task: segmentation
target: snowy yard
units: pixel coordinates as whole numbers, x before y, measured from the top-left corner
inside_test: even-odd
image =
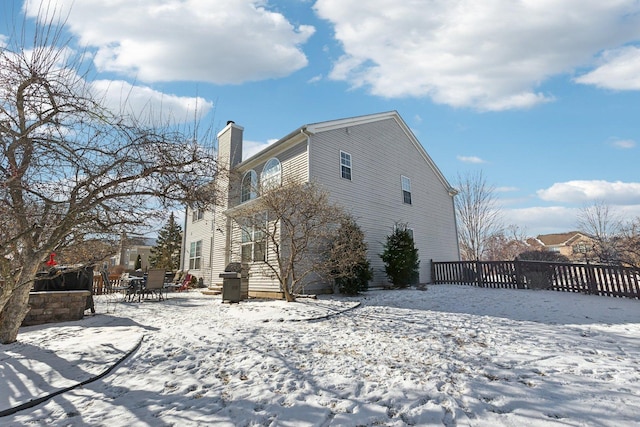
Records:
[[[107,376],[62,394],[40,405],[0,418],[1,426],[43,425],[92,426],[356,426],[628,426],[640,424],[640,301],[542,291],[504,290],[438,285],[425,290],[372,291],[358,298],[329,297],[292,303],[251,300],[236,305],[222,304],[219,297],[204,296],[197,292],[171,294],[166,302],[120,303],[105,295],[97,298],[98,315],[76,322],[22,328],[18,343],[0,347],[0,411],[100,374],[130,350],[136,350]]]

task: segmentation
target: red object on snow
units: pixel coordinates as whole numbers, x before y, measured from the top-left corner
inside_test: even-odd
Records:
[[[51,253],[49,259],[46,263],[47,266],[52,267],[56,265],[57,265],[57,263],[54,259],[55,255],[56,255],[55,253]]]

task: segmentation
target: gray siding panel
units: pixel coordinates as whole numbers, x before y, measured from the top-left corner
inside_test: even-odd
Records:
[[[397,123],[391,119],[323,132],[313,135],[310,144],[310,179],[320,183],[330,190],[332,199],[344,206],[356,219],[365,233],[369,247],[369,256],[374,272],[373,286],[386,284],[383,264],[379,256],[387,235],[391,233],[396,222],[405,223],[414,230],[414,235],[421,260],[420,279],[423,283],[430,281],[430,269],[429,260],[449,260],[458,258],[458,249],[452,199],[436,173]],[[352,180],[341,179],[340,168],[340,150],[350,153],[352,157]],[[401,183],[402,174],[411,179],[412,205],[404,204]]]

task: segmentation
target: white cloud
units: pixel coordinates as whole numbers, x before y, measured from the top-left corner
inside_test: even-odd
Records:
[[[278,141],[277,139],[271,139],[266,142],[261,142],[245,140],[243,142],[243,160],[245,160],[256,154],[269,146],[274,143]]]
[[[97,97],[103,99],[104,105],[113,111],[121,112],[152,123],[182,123],[192,121],[203,117],[210,111],[213,105],[211,102],[199,97],[184,97],[163,93],[144,86],[135,86],[123,81],[97,80],[91,83]]]
[[[579,67],[588,66],[599,52],[621,46],[640,37],[640,4],[633,0],[606,2],[599,0],[529,1],[495,0],[488,2],[473,0],[410,0],[399,2],[395,0],[318,0],[315,5],[318,15],[334,24],[336,37],[344,49],[344,54],[334,65],[330,78],[349,82],[354,87],[366,87],[372,94],[388,97],[429,97],[438,103],[459,107],[470,107],[482,110],[502,110],[528,107],[553,100],[553,96],[535,89],[545,80],[554,75],[573,72]]]
[[[482,159],[476,156],[457,156],[457,159],[462,162],[465,163],[479,164],[486,163],[485,160]]]
[[[590,181],[582,180],[575,180],[561,183],[556,183],[547,189],[538,190],[537,193],[540,198],[547,201],[570,203],[589,203],[597,201],[602,201],[609,204],[620,205],[625,205],[640,204],[640,183],[610,182],[602,180],[594,180]]]
[[[517,225],[529,236],[535,237],[540,234],[545,234],[566,232],[574,230],[576,226],[579,209],[555,206],[553,207],[538,207],[507,209],[503,209],[502,212],[505,224],[510,224]]]
[[[610,142],[611,145],[617,148],[624,149],[630,149],[635,148],[636,144],[637,143],[633,140],[626,139],[626,140],[615,139],[611,141]]]
[[[575,79],[578,83],[595,85],[602,88],[618,90],[640,90],[640,48],[629,46],[623,48],[605,51],[601,56],[601,65],[594,70]]]
[[[44,0],[63,15],[70,10],[66,25],[79,39],[82,44],[96,49],[94,62],[99,71],[116,72],[146,82],[171,81],[202,81],[220,84],[237,83],[285,76],[307,65],[307,59],[300,47],[315,31],[313,27],[306,25],[293,26],[282,14],[268,10],[266,0],[184,0],[180,1],[158,0],[119,1],[89,0]],[[28,16],[37,17],[40,2],[32,1],[25,6]]]

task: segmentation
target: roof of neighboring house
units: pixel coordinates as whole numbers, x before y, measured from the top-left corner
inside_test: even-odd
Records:
[[[156,239],[154,238],[140,237],[129,237],[127,242],[127,246],[130,247],[151,247],[155,245],[156,243]]]
[[[536,239],[546,246],[551,246],[568,245],[580,237],[584,237],[584,235],[577,231],[571,231],[571,232],[552,234],[538,235]]]

